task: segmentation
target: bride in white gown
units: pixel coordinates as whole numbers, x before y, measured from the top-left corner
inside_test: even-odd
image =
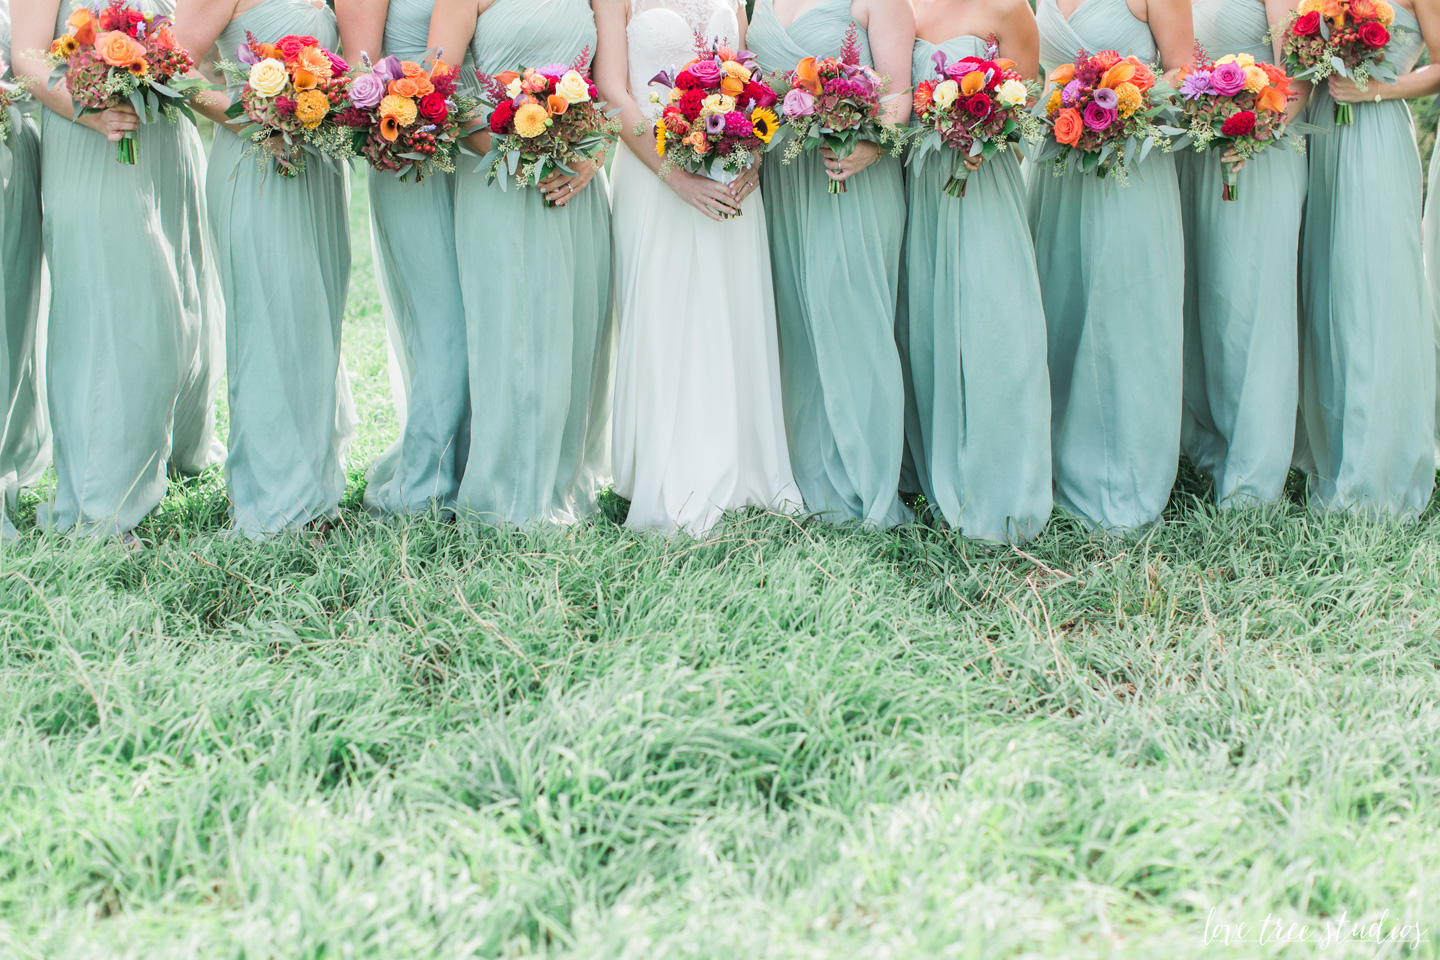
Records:
[[[695,57],[696,35],[740,49],[744,38],[743,0],[610,0],[594,3],[599,34],[594,73],[602,97],[621,111],[625,143],[615,159],[612,177],[614,267],[619,335],[613,426],[613,457],[617,493],[631,500],[627,528],[704,535],[727,509],[750,505],[793,511],[802,503],[789,464],[780,391],[777,330],[764,212],[753,171],[728,186],[678,170],[661,180],[653,135],[634,130],[659,112],[651,92],[668,95],[668,89],[648,82],[660,71],[678,69]]]

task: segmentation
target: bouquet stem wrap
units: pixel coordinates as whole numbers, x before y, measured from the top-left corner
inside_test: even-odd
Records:
[[[954,173],[944,187],[946,194],[952,198],[961,199],[965,197],[970,170],[962,161],[958,162]]]
[[[1337,102],[1335,105],[1335,123],[1338,125],[1349,125],[1353,124],[1353,105],[1347,102]]]
[[[1222,163],[1222,201],[1234,201],[1238,199],[1238,187],[1239,173],[1236,169],[1235,164]]]
[[[117,144],[117,161],[122,164],[133,165],[137,163],[139,153],[138,146],[138,138],[135,131],[128,131]]]

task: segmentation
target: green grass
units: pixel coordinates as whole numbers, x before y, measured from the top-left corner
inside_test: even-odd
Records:
[[[214,474],[179,488],[143,531],[155,546],[132,556],[109,544],[30,535],[0,551],[0,958],[743,958],[1440,956],[1440,523],[1434,510],[1411,528],[1311,515],[1296,505],[1221,514],[1204,504],[1205,484],[1186,473],[1164,525],[1137,543],[1104,542],[1063,521],[1024,551],[968,543],[923,526],[878,535],[747,513],[703,543],[636,537],[616,525],[617,501],[591,523],[566,531],[462,530],[428,518],[380,523],[356,513],[362,466],[394,433],[360,193],[347,355],[370,431],[357,446],[344,528],[322,545],[287,537],[259,546],[223,539],[223,484]],[[1428,927],[1418,951],[1205,944],[1210,922],[1378,918]]]

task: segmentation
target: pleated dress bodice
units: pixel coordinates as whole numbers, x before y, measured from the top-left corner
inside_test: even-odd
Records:
[[[609,480],[611,285],[610,210],[604,171],[564,204],[549,209],[539,189],[489,183],[471,159],[457,175],[455,239],[462,273],[472,415],[469,451],[457,501],[464,513],[483,523],[571,523],[595,511],[597,496]],[[593,12],[587,0],[496,0],[479,16],[469,51],[476,67],[488,73],[573,63],[587,47],[593,52],[597,36]]]
[[[1114,50],[1122,56],[1135,56],[1147,63],[1154,63],[1159,57],[1158,47],[1148,24],[1135,17],[1124,0],[1087,0],[1067,19],[1058,7],[1058,0],[1039,0],[1036,6],[1036,18],[1039,31],[1039,60],[1047,73],[1064,63],[1072,62],[1081,49],[1094,53],[1103,50]]]
[[[775,158],[761,166],[781,343],[781,372],[792,470],[808,509],[834,521],[853,520],[888,528],[909,518],[898,493],[905,452],[905,386],[895,327],[905,215],[904,187],[899,159],[888,154],[846,181],[846,193],[830,195],[823,159],[817,149],[784,164]],[[756,0],[746,44],[767,71],[790,71],[804,57],[840,57],[848,31],[853,24],[862,63],[874,66],[867,30],[854,23],[850,0],[822,0],[782,28],[769,0]],[[891,77],[894,90],[907,90],[906,77]]]
[[[1283,495],[1293,452],[1298,384],[1296,285],[1277,279],[1297,276],[1300,223],[1307,181],[1306,158],[1287,144],[1278,145],[1251,159],[1239,176],[1237,199],[1223,202],[1224,167],[1220,151],[1183,150],[1177,157],[1186,230],[1185,397],[1182,449],[1198,470],[1214,479],[1216,501],[1223,506],[1271,502]],[[1192,7],[1197,41],[1212,59],[1245,53],[1262,62],[1275,62],[1265,5],[1257,0],[1198,0]]]
[[[906,422],[907,445],[919,485],[932,509],[967,537],[996,541],[1023,541],[1041,533],[1052,511],[1051,464],[1045,318],[1027,218],[1025,181],[1015,152],[998,153],[969,175],[964,199],[951,198],[943,189],[956,168],[957,154],[948,149],[907,170],[906,187],[908,210],[897,335],[912,387]],[[950,62],[985,53],[987,42],[976,36],[960,36],[938,44],[916,39],[912,67],[916,81],[934,76],[934,54],[942,50]]]
[[[319,44],[333,51],[338,49],[339,35],[334,13],[326,7],[318,7],[307,0],[263,0],[263,2],[243,12],[230,21],[217,37],[216,45],[221,55],[233,59],[240,45],[247,41],[247,34],[252,34],[262,42],[270,42],[291,34],[315,37]],[[173,5],[174,0],[160,0]]]

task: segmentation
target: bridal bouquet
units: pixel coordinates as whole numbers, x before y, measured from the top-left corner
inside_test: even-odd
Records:
[[[428,72],[418,64],[388,56],[372,65],[362,54],[364,70],[351,75],[346,98],[336,117],[336,124],[349,130],[350,148],[355,155],[364,157],[375,170],[394,172],[400,180],[418,182],[432,174],[454,172],[460,139],[464,134],[462,123],[478,106],[480,100],[457,93],[458,72],[436,59],[434,69]]]
[[[1014,68],[1015,62],[998,57],[998,46],[992,38],[984,58],[966,57],[952,64],[942,50],[932,55],[937,77],[918,82],[913,95],[915,115],[920,124],[918,143],[907,161],[918,170],[930,152],[945,148],[955,153],[953,172],[944,189],[949,196],[963,199],[970,170],[964,160],[979,156],[988,159],[1023,139],[1038,143],[1043,136],[1041,123],[1027,109],[1039,95],[1039,82],[1027,82]]]
[[[119,0],[111,0],[107,5],[79,6],[66,21],[69,31],[53,41],[46,61],[53,68],[49,80],[51,87],[64,78],[79,115],[102,112],[128,102],[145,123],[161,115],[174,122],[179,115],[194,119],[186,98],[199,89],[213,89],[209,83],[184,76],[195,65],[190,55],[178,44],[168,17],[143,12]],[[124,164],[136,164],[139,149],[137,135],[132,131],[117,143],[117,161]]]
[[[287,35],[273,44],[259,42],[249,33],[238,49],[238,62],[223,60],[218,67],[233,84],[241,87],[239,99],[226,110],[231,119],[245,118],[251,122],[240,134],[251,141],[254,154],[262,164],[271,156],[279,174],[289,179],[304,171],[306,151],[327,158],[342,158],[350,156],[349,133],[336,122],[336,114],[347,104],[349,65],[310,36]]]
[[[1081,50],[1072,63],[1062,65],[1049,75],[1054,88],[1047,101],[1035,109],[1050,124],[1050,136],[1036,162],[1051,161],[1057,175],[1071,169],[1111,178],[1127,186],[1129,164],[1145,158],[1156,145],[1168,152],[1172,137],[1185,132],[1169,124],[1173,91],[1157,82],[1153,69],[1134,56],[1122,58],[1114,50],[1091,55]]]
[[[1245,161],[1273,145],[1288,142],[1298,151],[1304,152],[1304,139],[1287,128],[1285,114],[1288,103],[1295,97],[1286,72],[1275,65],[1256,61],[1249,54],[1229,55],[1212,62],[1198,45],[1194,63],[1182,69],[1180,92],[1185,127],[1197,151],[1232,149]],[[1222,201],[1232,201],[1238,198],[1238,174],[1232,164],[1222,164]]]
[[[1291,76],[1298,80],[1320,81],[1334,73],[1350,78],[1363,89],[1372,78],[1387,83],[1396,81],[1396,72],[1384,59],[1384,51],[1391,38],[1394,10],[1385,0],[1306,0],[1291,14],[1284,30],[1282,52]],[[1336,124],[1353,124],[1352,103],[1335,103]]]
[[[0,80],[0,145],[8,142],[16,119],[15,112],[19,110],[21,104],[29,101],[28,84],[23,81]],[[3,56],[0,56],[0,77],[4,76],[10,71]]]
[[[662,177],[677,167],[722,182],[732,182],[767,149],[781,121],[772,109],[779,96],[763,80],[754,54],[722,45],[702,45],[696,49],[697,57],[673,75],[666,71],[658,75],[650,82],[671,88],[667,103],[653,125],[657,151],[664,159],[660,172]],[[659,94],[652,94],[652,102],[660,102]]]
[[[798,63],[795,69],[776,78],[777,85],[785,90],[781,111],[790,139],[784,153],[784,162],[789,163],[801,154],[828,146],[836,156],[843,159],[852,153],[860,140],[869,140],[883,146],[892,142],[899,148],[905,138],[881,120],[880,93],[886,82],[869,67],[862,64],[856,26],[852,23],[845,36],[840,59],[807,57]],[[830,194],[845,193],[847,188],[843,181],[829,180],[828,187]]]
[[[512,177],[519,187],[537,186],[555,174],[575,175],[575,167],[581,163],[602,164],[620,130],[618,122],[607,116],[588,73],[589,47],[585,48],[573,64],[556,64],[540,68],[505,72],[492,76],[477,70],[477,76],[487,93],[481,102],[490,109],[489,128],[492,138],[490,150],[481,169],[486,169],[488,182],[498,182],[503,191]]]

